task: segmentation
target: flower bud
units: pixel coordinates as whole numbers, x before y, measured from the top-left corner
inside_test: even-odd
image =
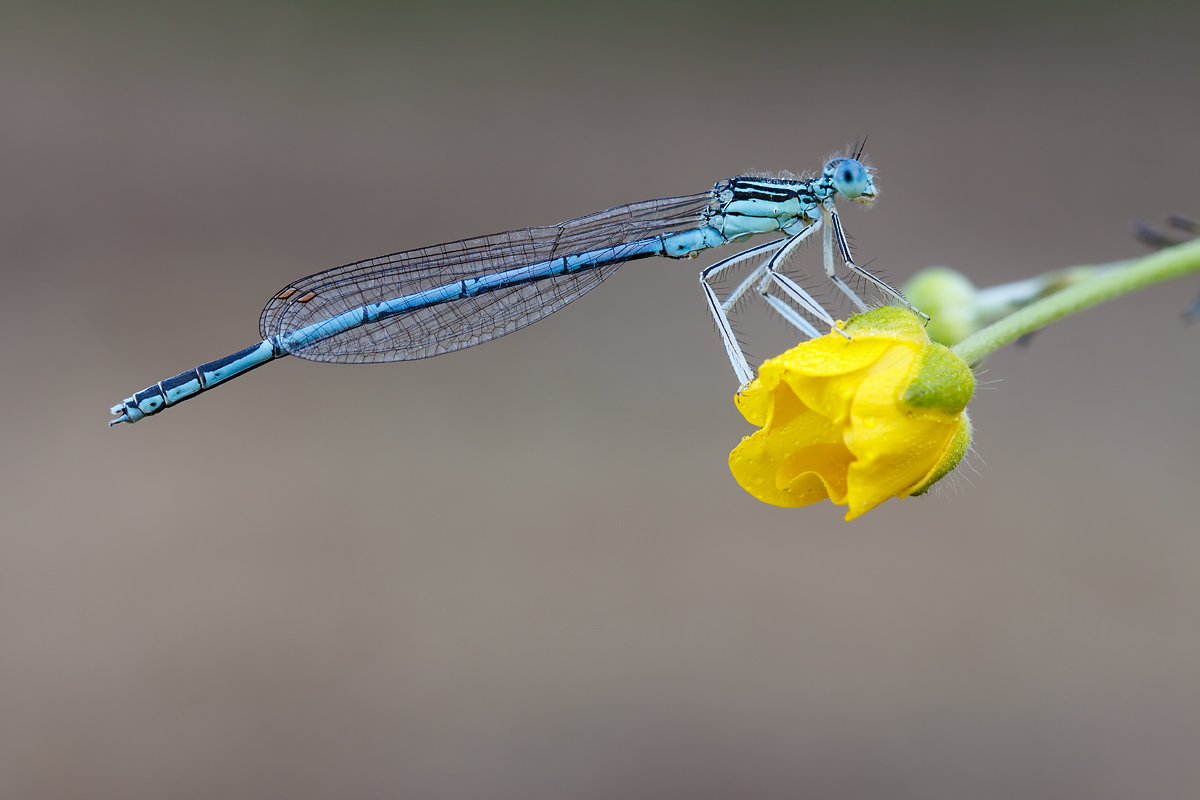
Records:
[[[735,398],[742,415],[761,429],[744,440],[730,455],[730,468],[740,485],[762,502],[796,508],[828,499],[848,507],[846,519],[853,519],[891,498],[921,494],[955,468],[970,446],[970,423],[965,410],[975,388],[974,375],[964,361],[942,345],[932,343],[919,319],[905,308],[884,307],[853,317],[843,328],[852,338],[834,334],[808,341],[761,365],[758,377]]]

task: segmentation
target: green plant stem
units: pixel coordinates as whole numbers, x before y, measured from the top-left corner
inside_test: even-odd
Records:
[[[1097,275],[1031,304],[958,342],[951,349],[971,365],[979,364],[985,356],[1016,339],[1040,329],[1057,320],[1103,302],[1155,284],[1175,279],[1200,270],[1200,240],[1168,248],[1134,262],[1123,268]]]

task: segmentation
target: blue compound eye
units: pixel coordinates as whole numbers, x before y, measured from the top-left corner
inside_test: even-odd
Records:
[[[833,179],[834,188],[841,194],[850,199],[856,198],[867,192],[870,181],[868,173],[861,163],[854,159],[846,158],[837,163],[834,170]]]

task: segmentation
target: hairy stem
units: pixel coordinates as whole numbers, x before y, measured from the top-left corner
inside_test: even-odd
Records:
[[[979,364],[986,355],[1019,338],[1042,328],[1057,320],[1111,299],[1163,282],[1175,279],[1200,270],[1200,240],[1165,249],[1116,270],[1103,272],[1033,303],[958,342],[951,349],[971,365]]]

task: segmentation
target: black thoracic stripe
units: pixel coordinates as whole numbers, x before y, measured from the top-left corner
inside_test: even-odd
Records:
[[[802,184],[794,186],[777,186],[747,181],[737,181],[731,187],[735,200],[759,200],[767,202],[783,202],[803,196],[807,197],[811,196],[806,185]]]
[[[796,196],[794,193],[780,195],[741,189],[734,191],[733,200],[759,200],[767,202],[785,202]]]
[[[765,185],[757,182],[739,181],[734,183],[732,187],[736,193],[741,192],[756,192],[762,194],[771,194],[786,197],[795,196],[797,187],[791,187],[775,185]]]
[[[764,191],[787,192],[794,192],[797,186],[796,184],[784,184],[772,182],[766,182],[755,179],[735,179],[734,186],[755,188]]]

